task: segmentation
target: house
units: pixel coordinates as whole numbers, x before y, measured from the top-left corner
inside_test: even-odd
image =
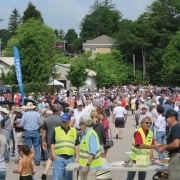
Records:
[[[56,64],[54,69],[55,69],[56,76],[60,76],[55,78],[63,83],[64,83],[64,87],[67,89],[69,89],[71,85],[70,81],[66,78],[66,74],[67,75],[71,65],[69,64],[64,64],[58,63]],[[86,69],[87,74],[88,72],[88,77],[86,81],[86,83],[84,87],[85,88],[89,88],[87,89],[94,90],[92,89],[96,88],[95,80],[94,77],[96,76],[96,72],[92,70],[88,69]]]
[[[63,83],[64,84],[64,88],[68,89],[70,86],[70,81],[66,78],[66,74],[67,75],[71,65],[69,64],[63,64],[57,63],[54,68],[54,72],[56,76],[56,79]],[[6,73],[11,70],[11,68],[14,64],[14,57],[0,57],[0,74],[1,76],[2,72]],[[88,73],[88,77],[86,81],[86,86],[85,84],[84,88],[88,88],[92,90],[92,89],[96,88],[95,81],[94,77],[96,76],[96,72],[92,71],[94,70],[86,69],[87,73]]]
[[[5,74],[10,71],[11,67],[14,65],[14,57],[0,57],[0,76],[4,71]]]
[[[86,52],[90,51],[91,52],[94,54],[101,53],[110,53],[111,51],[112,46],[113,48],[114,43],[114,39],[113,39],[110,37],[106,35],[101,35],[103,36],[100,36],[94,39],[90,40],[88,40],[84,43],[83,44],[83,50]]]

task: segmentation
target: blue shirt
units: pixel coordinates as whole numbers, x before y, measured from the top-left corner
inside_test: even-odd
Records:
[[[38,112],[31,110],[29,111],[28,111],[24,113],[23,114],[22,119],[20,123],[20,124],[24,129],[25,130],[38,130],[40,126],[41,124],[42,126],[42,121],[40,117],[40,114]]]
[[[173,107],[169,104],[163,104],[164,111],[163,115],[165,116],[168,110],[173,110]]]
[[[91,154],[95,156],[98,150],[98,143],[96,137],[92,134],[89,138],[89,154]],[[87,130],[83,133],[82,138],[83,141],[86,135],[92,128],[87,128]],[[94,169],[99,170],[100,169],[100,165],[99,167],[93,168],[88,169],[90,170],[90,171]],[[83,167],[80,167],[80,171],[82,168]]]
[[[98,151],[97,142],[96,137],[92,134],[89,139],[89,154],[91,154],[95,156],[97,151]],[[89,128],[83,133],[82,140],[84,140],[86,135],[92,128]]]

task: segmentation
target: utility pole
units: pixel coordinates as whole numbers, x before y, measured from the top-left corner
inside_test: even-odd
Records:
[[[136,72],[135,65],[135,54],[133,54],[133,73],[135,78],[135,70]]]
[[[145,54],[145,50],[143,46],[142,48],[142,55],[143,69],[143,81],[145,81],[146,73],[146,63]]]
[[[2,39],[0,37],[0,56],[2,56],[2,50],[1,52],[2,46]],[[0,22],[2,22],[4,20],[0,18]]]
[[[1,50],[1,46],[2,42],[0,37],[0,56],[2,56]]]

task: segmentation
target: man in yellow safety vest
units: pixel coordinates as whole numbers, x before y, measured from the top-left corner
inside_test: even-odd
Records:
[[[80,124],[79,124],[82,131],[82,138],[80,144],[80,155],[79,160],[80,170],[80,174],[81,180],[96,180],[96,171],[101,167],[103,162],[102,161],[100,147],[99,139],[97,134],[91,126],[92,126],[92,120],[90,116],[82,116],[80,119]]]
[[[74,162],[76,156],[77,159],[79,156],[79,147],[78,149],[79,142],[76,130],[77,129],[70,127],[71,114],[65,113],[61,116],[61,122],[62,120],[61,126],[57,127],[56,126],[52,135],[51,142],[51,151],[53,159],[53,180],[72,180],[72,172],[68,171],[65,171],[65,168],[67,164]]]

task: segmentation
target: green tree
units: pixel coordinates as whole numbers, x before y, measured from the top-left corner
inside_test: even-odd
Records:
[[[163,62],[162,57],[165,52],[166,47],[180,26],[180,1],[176,0],[157,0],[152,3],[152,5],[148,7],[147,11],[142,14],[137,20],[133,22],[126,20],[120,21],[119,26],[119,30],[115,37],[117,46],[116,47],[122,52],[123,58],[126,62],[132,65],[132,57],[134,53],[136,57],[136,69],[142,71],[142,49],[146,50],[145,51],[146,63],[146,78],[149,79],[151,84],[162,84],[161,71],[162,66]]]
[[[91,61],[93,62],[92,63],[91,67],[97,74],[95,78],[97,87],[100,88],[104,87],[108,88],[114,85],[126,84],[127,83],[132,83],[135,81],[136,77],[131,77],[132,76],[133,72],[133,69],[123,62],[122,56],[120,52],[118,51],[112,51],[112,53],[108,54],[101,54],[97,55],[95,59]],[[132,78],[130,79],[128,78],[130,77]]]
[[[139,36],[143,37],[146,43],[150,44],[150,46],[146,47],[147,61],[147,74],[148,72],[150,78],[150,82],[153,84],[162,84],[161,71],[162,66],[163,62],[162,57],[165,52],[165,49],[180,26],[180,2],[177,0],[157,0],[150,6],[146,14],[143,18],[146,23],[147,24],[146,29],[143,34],[141,31],[138,31]],[[141,25],[141,29],[143,29],[142,27]]]
[[[82,49],[82,41],[79,37],[78,39],[78,34],[76,33],[74,29],[69,29],[66,34],[64,38],[64,39],[70,47],[70,51],[74,53],[75,51],[76,53],[81,51]]]
[[[119,28],[118,24],[120,19],[121,19],[121,13],[117,10],[116,9],[111,7],[110,4],[106,5],[108,4],[102,2],[100,5],[95,5],[95,9],[89,14],[85,16],[81,23],[81,29],[80,36],[83,41],[90,39],[92,39],[98,36],[106,34],[106,35],[113,36],[117,31],[118,33]]]
[[[165,85],[172,86],[180,86],[180,51],[180,31],[177,32],[177,33],[170,42],[165,51],[165,54],[163,56],[163,62],[164,60],[162,71],[162,78],[164,82]]]
[[[42,17],[41,12],[36,9],[36,5],[35,7],[30,1],[27,8],[24,12],[23,18],[22,16],[23,22],[24,22],[31,18],[33,18],[37,20],[41,20],[39,21],[44,22],[43,18]]]
[[[15,8],[12,12],[12,14],[10,16],[8,26],[8,31],[10,32],[11,36],[15,35],[17,29],[21,22],[21,18],[19,13],[17,9]]]
[[[109,8],[110,9],[114,9],[115,8],[115,4],[112,3],[112,0],[104,0],[102,3],[103,6]]]
[[[7,72],[9,73],[5,74],[3,71],[1,77],[2,78],[0,78],[3,84],[7,84],[8,86],[8,84],[14,86],[16,83],[17,85],[17,80],[15,74],[15,69],[14,71],[15,67],[13,66],[9,69],[11,70]]]
[[[74,29],[69,29],[66,34],[64,38],[65,39],[67,43],[71,44],[72,43],[79,38],[78,37],[78,36]]]
[[[10,34],[8,30],[6,29],[0,29],[0,33],[1,45],[1,50],[4,50],[8,41],[10,38]]]
[[[76,87],[79,92],[79,88],[83,86],[84,84],[85,86],[85,82],[87,78],[87,73],[85,67],[82,65],[84,64],[79,63],[71,65],[70,69],[67,75],[67,79],[71,81],[72,86]]]
[[[31,89],[35,88],[37,89],[45,85],[48,81],[51,75],[52,68],[54,65],[54,49],[53,49],[56,39],[56,37],[54,31],[45,25],[40,22],[39,20],[29,19],[17,29],[17,34],[10,39],[6,48],[6,49],[5,53],[12,56],[12,49],[13,45],[16,45],[19,49],[21,60],[22,71],[23,81],[24,84],[30,84],[32,85]]]
[[[90,7],[92,12],[98,9],[101,5],[102,4],[98,1],[100,0],[95,0],[93,5]]]
[[[60,40],[64,40],[65,34],[65,33],[63,29],[57,30],[59,29],[55,29],[55,32],[56,36],[60,38]]]

